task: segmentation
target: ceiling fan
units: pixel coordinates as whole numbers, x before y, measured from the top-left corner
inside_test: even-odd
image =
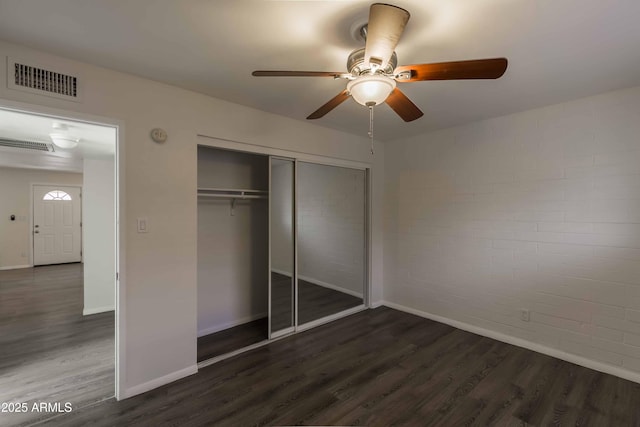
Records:
[[[336,72],[306,71],[254,71],[251,75],[259,77],[281,76],[288,77],[330,77],[349,80],[345,89],[306,118],[317,119],[324,116],[351,96],[358,103],[368,107],[372,112],[372,107],[385,102],[407,123],[423,116],[423,112],[396,86],[396,82],[400,83],[435,80],[494,79],[501,77],[507,69],[507,58],[498,58],[397,66],[397,57],[394,51],[408,21],[410,16],[409,11],[390,4],[376,3],[371,5],[368,23],[361,28],[360,32],[366,41],[365,48],[357,49],[350,54],[347,61],[348,73]]]

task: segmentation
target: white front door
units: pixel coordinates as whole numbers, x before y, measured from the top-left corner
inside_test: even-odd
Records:
[[[33,207],[34,265],[40,265],[77,262],[81,261],[81,187],[33,185]]]

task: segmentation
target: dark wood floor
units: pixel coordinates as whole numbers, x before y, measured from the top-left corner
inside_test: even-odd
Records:
[[[271,283],[272,289],[271,293],[272,303],[272,331],[277,331],[291,327],[294,323],[293,302],[294,298],[293,293],[293,286],[291,277],[279,273],[271,272]]]
[[[68,264],[4,271],[0,271],[0,402],[27,402],[30,408],[34,402],[71,402],[75,409],[112,397],[114,392],[114,314],[110,313],[83,316],[83,272],[81,264]],[[31,412],[24,414],[0,413],[0,426],[23,425],[52,416],[52,414]]]
[[[355,307],[359,305],[363,304],[363,299],[351,295],[307,282],[299,279],[298,284],[299,305],[298,320],[300,325]]]
[[[198,338],[197,349],[198,353],[197,358],[199,362],[231,352],[268,339],[267,331],[268,325],[268,317],[257,320]]]
[[[198,362],[206,360],[268,339],[268,319],[264,318],[198,338]],[[363,304],[362,299],[337,291],[299,280],[299,294],[300,306],[299,320],[302,324]],[[289,277],[276,273],[272,273],[273,316],[272,321],[273,332],[292,326],[291,302],[292,298],[291,281]]]
[[[48,424],[70,426],[228,426],[281,425],[440,426],[545,425],[640,426],[640,385],[510,345],[387,308],[379,308],[356,314],[284,339],[203,369],[198,374],[124,401],[109,400],[59,417]]]
[[[363,300],[354,296],[299,279],[298,284],[299,311],[298,320],[300,325],[337,313],[362,304]],[[292,289],[291,278],[278,273],[272,272],[273,317],[272,322],[274,332],[293,325],[291,311]]]

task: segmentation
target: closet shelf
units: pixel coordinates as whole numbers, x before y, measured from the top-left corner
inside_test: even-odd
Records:
[[[267,199],[269,192],[265,190],[241,189],[210,188],[198,188],[198,197],[211,197],[216,198],[239,199]]]

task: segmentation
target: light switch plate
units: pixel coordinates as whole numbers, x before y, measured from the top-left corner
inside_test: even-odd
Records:
[[[141,218],[137,218],[137,232],[140,233],[148,233],[148,219],[145,217],[139,217]]]

